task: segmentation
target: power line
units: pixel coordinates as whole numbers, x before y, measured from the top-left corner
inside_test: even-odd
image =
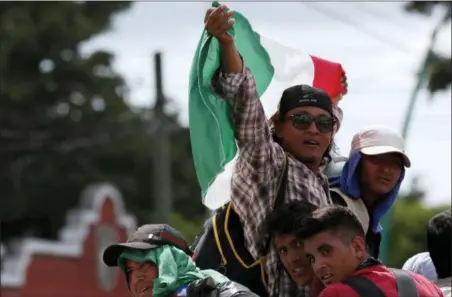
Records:
[[[411,34],[418,28],[413,28],[411,24],[409,26],[406,22],[402,24],[393,18],[389,17],[389,16],[384,14],[378,13],[373,8],[369,6],[369,3],[359,2],[361,3],[355,3],[358,4],[354,6],[354,8],[362,13],[366,14],[380,21],[387,23],[392,23],[393,27],[398,29],[398,30],[407,34]],[[406,28],[410,28],[411,29],[406,29]]]
[[[330,18],[352,27],[356,30],[381,43],[387,45],[393,49],[397,50],[406,54],[411,54],[410,50],[400,43],[383,35],[376,31],[370,30],[369,28],[363,27],[363,25],[357,22],[352,19],[344,17],[344,15],[339,14],[332,10],[328,9],[324,7],[320,7],[316,5],[312,2],[297,2],[303,4],[309,8],[318,12]]]
[[[362,3],[355,3],[358,4],[354,6],[355,9],[374,18],[381,20],[388,21],[393,24],[399,25],[396,27],[400,29],[406,28],[404,26],[397,23],[397,21],[392,18],[388,17],[388,15],[384,14],[377,13],[373,8],[369,6],[369,3],[365,3],[361,2]]]

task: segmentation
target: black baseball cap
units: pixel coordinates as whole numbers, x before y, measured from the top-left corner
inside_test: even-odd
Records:
[[[285,116],[288,111],[295,108],[305,106],[311,106],[320,108],[325,110],[330,113],[331,116],[333,116],[332,102],[328,94],[324,91],[308,85],[296,85],[286,89],[283,93],[280,102],[279,107],[279,111],[280,117]]]
[[[112,245],[106,248],[103,254],[103,261],[108,266],[118,266],[118,259],[124,249],[129,249],[144,250],[156,248],[165,245],[172,245],[182,250],[191,257],[194,253],[190,250],[189,246],[179,231],[172,227],[166,224],[147,224],[139,227],[129,238],[126,243],[121,243]]]

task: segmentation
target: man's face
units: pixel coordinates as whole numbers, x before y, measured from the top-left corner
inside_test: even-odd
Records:
[[[342,281],[352,275],[364,258],[365,254],[365,245],[364,240],[360,237],[356,237],[352,239],[348,243],[335,232],[325,231],[327,232],[322,232],[304,241],[306,256],[310,262],[315,273],[322,283],[326,286]]]
[[[277,249],[279,253],[280,259],[291,278],[297,285],[305,285],[310,284],[313,278],[313,272],[309,261],[307,260],[302,241],[298,239],[293,235],[276,235],[274,238],[274,242]]]
[[[328,112],[318,107],[298,107],[289,111],[284,117],[284,121],[276,127],[278,137],[282,139],[282,144],[286,150],[299,160],[305,163],[309,163],[319,165],[326,151],[332,140],[332,128],[334,125],[334,120]],[[315,118],[315,122],[310,121]]]
[[[368,192],[376,196],[380,196],[388,193],[393,189],[400,177],[403,166],[403,160],[399,153],[387,153],[389,154],[373,155],[362,155],[361,180],[362,184]]]
[[[134,296],[139,297],[152,297],[152,292],[154,280],[158,275],[158,268],[154,263],[150,261],[139,263],[129,260],[127,260],[126,267],[127,274],[127,278],[129,283],[129,287]]]

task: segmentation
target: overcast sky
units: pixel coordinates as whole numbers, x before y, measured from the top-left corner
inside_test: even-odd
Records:
[[[336,140],[342,154],[348,154],[352,135],[366,125],[383,124],[400,131],[409,97],[416,82],[415,75],[428,44],[430,33],[440,16],[440,11],[429,18],[405,13],[401,3],[356,3],[320,3],[304,2],[280,3],[230,2],[229,6],[245,15],[250,21],[254,29],[266,37],[288,46],[334,61],[340,62],[346,70],[349,84],[349,93],[341,103],[344,113],[344,121]],[[83,52],[89,52],[99,49],[111,50],[117,56],[113,67],[126,78],[131,90],[128,100],[132,105],[148,106],[154,102],[154,79],[152,55],[157,50],[163,51],[164,82],[165,94],[176,101],[175,108],[180,111],[180,120],[186,126],[188,122],[188,79],[192,58],[203,27],[203,18],[209,3],[204,2],[190,3],[167,3],[135,2],[131,9],[115,17],[114,22],[110,31],[91,40],[84,45]],[[412,161],[412,166],[408,171],[403,190],[409,188],[411,177],[420,176],[422,187],[428,191],[427,200],[428,204],[450,203],[451,191],[451,95],[449,90],[435,96],[431,102],[427,92],[421,92],[415,110],[407,142],[407,151]],[[446,53],[451,53],[451,32],[449,23],[438,37],[436,48]]]

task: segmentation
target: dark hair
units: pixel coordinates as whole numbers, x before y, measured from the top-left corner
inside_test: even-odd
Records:
[[[359,220],[353,212],[346,207],[340,206],[325,206],[313,212],[311,216],[304,219],[298,232],[297,236],[303,239],[308,239],[320,233],[328,231],[338,232],[348,234],[347,238],[358,236],[365,238],[365,233]]]
[[[272,237],[276,235],[282,235],[297,234],[297,230],[299,229],[303,219],[311,215],[318,207],[306,201],[292,201],[286,204],[285,204],[279,208],[273,210],[268,214],[263,223],[261,227],[261,231],[264,236],[268,236]]]
[[[436,270],[439,279],[451,277],[451,210],[446,210],[432,217],[428,223],[427,228],[427,244],[429,253]]]

